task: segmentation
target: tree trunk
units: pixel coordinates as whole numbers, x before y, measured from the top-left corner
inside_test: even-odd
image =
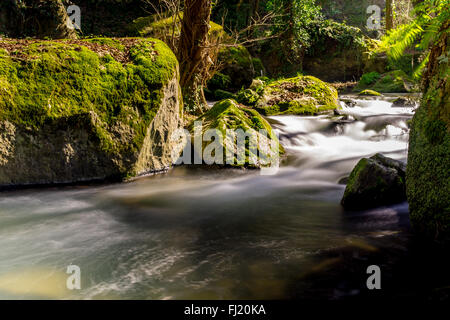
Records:
[[[203,91],[203,86],[208,76],[208,72],[212,62],[209,56],[208,43],[208,34],[210,26],[211,0],[185,0],[184,12],[181,30],[180,42],[178,50],[178,56],[180,63],[180,70],[181,74],[180,83],[183,92],[184,102],[187,110],[201,113],[206,105],[206,101]]]
[[[423,78],[423,95],[420,106],[416,111],[411,126],[409,142],[406,181],[407,196],[409,205],[411,223],[416,231],[435,239],[450,242],[450,199],[449,195],[450,185],[450,85],[449,77],[450,65],[447,54],[450,49],[450,22],[446,22],[442,28],[440,37],[431,48],[429,59]]]
[[[393,27],[393,0],[386,0],[386,4],[385,13],[386,14],[385,19],[385,23],[386,31],[388,31],[392,29]]]
[[[39,38],[44,38],[46,37],[54,39],[74,39],[78,37],[74,29],[69,27],[68,21],[69,19],[66,9],[61,0],[35,0],[31,1],[29,0],[24,2],[27,6],[26,11],[26,30],[32,32],[31,36],[35,36]]]

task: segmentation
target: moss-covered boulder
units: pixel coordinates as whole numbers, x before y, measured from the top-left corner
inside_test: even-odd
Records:
[[[0,185],[67,183],[96,179],[131,177],[168,168],[172,163],[172,143],[169,138],[172,132],[180,126],[182,110],[178,80],[178,63],[172,51],[161,41],[153,39],[92,39],[84,41],[76,40],[46,41],[30,40],[1,40],[0,48]]]
[[[380,96],[382,95],[378,92],[377,92],[373,90],[368,89],[364,90],[358,93],[358,95],[363,96]]]
[[[449,195],[450,187],[450,83],[449,78],[450,72],[449,59],[450,41],[449,33],[450,23],[447,23],[441,31],[441,35],[431,50],[429,60],[423,79],[423,95],[420,105],[413,118],[411,127],[408,154],[407,177],[407,193],[410,211],[410,219],[415,230],[431,238],[442,240],[450,240],[450,199]]]
[[[360,160],[351,173],[349,178],[347,184],[341,203],[346,209],[365,209],[398,202],[406,201],[405,180],[405,176],[406,166],[403,162],[388,158],[380,154],[376,154],[370,158],[364,158]]]
[[[363,75],[357,85],[355,86],[354,91],[358,92],[362,90],[368,89],[383,93],[400,93],[409,92],[413,91],[414,87],[414,82],[404,71],[400,70],[395,70],[384,74],[380,74],[376,72],[373,72]]]
[[[331,111],[339,108],[338,97],[337,90],[328,84],[312,76],[300,76],[292,78],[278,80],[261,85],[255,84],[252,89],[248,89],[238,94],[239,101],[250,106],[254,106],[256,110],[262,114],[267,115],[292,114],[297,115],[314,115]]]
[[[228,166],[232,166],[258,168],[274,165],[274,161],[278,162],[279,155],[284,152],[271,126],[259,113],[252,109],[240,105],[235,101],[231,99],[226,99],[217,103],[207,112],[190,125],[189,129],[192,134],[193,140],[202,141],[201,146],[201,150],[195,148],[195,142],[193,142],[195,153],[204,155],[206,148],[211,148],[213,143],[219,143],[223,158],[221,163],[217,163],[221,161],[212,161],[210,157],[203,156],[203,160],[208,164],[222,164]],[[222,137],[220,141],[205,141],[206,132],[216,131],[220,137]],[[245,133],[246,136],[240,145],[238,134]],[[201,124],[201,130],[196,131],[195,124]],[[217,154],[214,152],[213,157]],[[231,154],[227,157],[227,153]]]
[[[229,77],[231,81],[227,87],[219,88],[228,91],[236,91],[244,87],[248,87],[256,76],[261,76],[262,62],[258,59],[254,59],[245,46],[240,45],[238,46],[226,46],[220,49],[218,57],[218,65],[221,65],[220,73]]]

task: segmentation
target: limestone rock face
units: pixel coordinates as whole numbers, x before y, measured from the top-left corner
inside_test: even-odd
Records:
[[[35,184],[71,183],[99,179],[124,179],[166,169],[174,162],[172,151],[176,144],[171,138],[173,132],[181,127],[183,112],[182,102],[178,79],[178,63],[172,52],[162,41],[151,39],[96,39],[88,41],[29,41],[17,43],[8,43],[0,53],[0,187]],[[17,61],[7,48],[14,48],[20,51],[21,60]]]
[[[365,209],[403,201],[406,199],[405,182],[405,176],[406,166],[403,162],[388,158],[380,154],[377,154],[370,158],[365,158],[361,159],[351,173],[341,202],[344,207],[348,209]]]
[[[410,134],[408,154],[407,177],[407,194],[410,211],[410,219],[415,230],[431,238],[446,240],[450,239],[450,110],[449,51],[449,35],[450,25],[448,21],[441,31],[441,36],[432,49],[423,79],[423,96],[419,107],[413,117]]]

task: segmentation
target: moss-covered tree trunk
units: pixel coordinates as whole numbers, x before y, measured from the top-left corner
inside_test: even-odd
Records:
[[[387,32],[393,28],[393,0],[386,0],[385,15],[385,26]]]
[[[178,56],[180,63],[180,70],[181,74],[180,83],[183,93],[185,105],[189,110],[203,112],[206,101],[203,91],[203,86],[208,76],[209,69],[211,62],[209,55],[208,40],[208,34],[210,26],[211,0],[185,0],[184,12],[181,30],[180,42],[178,52]]]
[[[441,30],[439,40],[433,45],[423,79],[423,95],[420,106],[416,112],[412,122],[409,145],[407,172],[407,195],[410,208],[410,218],[415,230],[437,239],[450,240],[450,198],[449,194],[450,188],[450,86],[449,79],[450,69],[449,65],[450,53],[449,39],[450,33],[450,25],[448,21]]]

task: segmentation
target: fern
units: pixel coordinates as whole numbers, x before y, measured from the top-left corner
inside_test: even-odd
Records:
[[[396,28],[383,37],[378,52],[386,52],[389,58],[395,61],[400,59],[404,53],[406,49],[411,48],[416,42],[416,48],[427,51],[434,42],[440,35],[442,27],[450,18],[450,0],[426,0],[416,5],[415,10],[416,18],[409,24],[401,25]],[[420,77],[428,59],[428,54],[425,57],[413,73],[413,77]]]
[[[416,69],[413,71],[412,76],[414,80],[419,80],[422,75],[426,65],[428,63],[429,57],[429,52],[428,52],[421,62],[416,68]]]

